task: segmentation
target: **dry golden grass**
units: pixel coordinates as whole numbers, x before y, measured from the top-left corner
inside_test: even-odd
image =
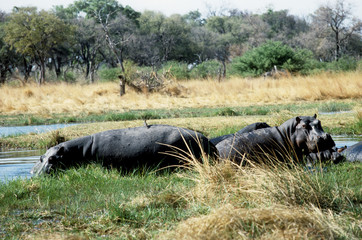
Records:
[[[198,239],[202,240],[227,239],[333,239],[337,236],[349,239],[358,239],[353,235],[348,234],[344,228],[348,225],[347,220],[329,209],[329,203],[322,204],[322,200],[329,200],[324,195],[325,190],[319,189],[317,175],[310,174],[298,166],[288,167],[284,165],[275,163],[271,165],[252,165],[248,167],[235,165],[228,160],[211,164],[207,162],[201,163],[190,154],[182,157],[194,171],[194,175],[183,174],[185,177],[189,177],[196,182],[196,186],[188,192],[183,194],[183,198],[190,202],[199,202],[211,209],[210,214],[193,217],[180,222],[175,228],[163,234],[160,239]],[[358,226],[361,222],[354,223]]]
[[[321,75],[305,77],[300,76],[275,80],[231,78],[220,83],[213,80],[192,80],[179,83],[181,87],[175,85],[169,86],[162,92],[149,94],[138,94],[127,88],[127,94],[120,98],[118,94],[119,88],[118,83],[102,83],[90,85],[72,84],[47,84],[43,86],[29,85],[22,87],[0,86],[0,113],[5,114],[23,114],[30,113],[45,116],[55,113],[71,113],[78,114],[82,112],[91,114],[112,111],[126,111],[132,109],[149,109],[195,107],[244,106],[254,104],[277,103],[288,103],[292,102],[339,99],[360,99],[362,95],[362,73],[358,72],[349,72],[351,73],[331,74],[326,73]]]
[[[183,222],[172,232],[165,236],[165,239],[192,239],[197,240],[230,239],[334,239],[334,236],[333,231],[343,231],[344,230],[333,228],[332,232],[329,225],[331,220],[335,223],[333,216],[321,213],[319,209],[308,210],[298,207],[288,208],[281,205],[275,205],[263,208],[239,208],[230,204],[226,204],[214,210],[209,214],[205,216],[190,218]]]

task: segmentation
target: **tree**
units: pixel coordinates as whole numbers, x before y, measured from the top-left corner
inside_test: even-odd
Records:
[[[86,12],[86,18],[92,18],[96,20],[101,26],[107,44],[111,52],[117,60],[118,66],[120,67],[122,74],[120,77],[120,96],[125,95],[125,89],[126,79],[125,68],[123,62],[123,58],[124,46],[126,42],[128,42],[132,34],[129,30],[130,22],[137,26],[139,13],[135,11],[128,6],[125,9],[121,4],[120,6],[116,0],[80,0],[73,3],[79,10],[79,12]]]
[[[215,40],[217,36],[217,33],[212,32],[212,31],[205,27],[201,26],[195,26],[197,27],[192,27],[191,32],[191,41],[193,41],[195,46],[194,54],[195,54],[197,58],[197,62],[200,64],[205,61],[212,59],[215,57]]]
[[[12,69],[16,64],[20,58],[20,57],[8,44],[4,42],[5,32],[4,30],[3,32],[3,26],[6,20],[7,13],[0,11],[0,85],[5,83],[7,76],[11,73]]]
[[[268,9],[266,13],[262,14],[261,17],[270,27],[268,34],[269,39],[274,39],[281,40],[285,41],[292,38],[300,32],[306,30],[306,21],[305,21],[294,16],[289,14],[287,10],[273,11],[272,9]]]
[[[219,82],[221,79],[221,77],[225,78],[226,76],[226,62],[228,61],[230,53],[229,49],[232,44],[236,40],[231,33],[230,24],[228,24],[229,20],[229,18],[225,16],[213,16],[208,19],[206,26],[215,33],[215,44],[214,57],[218,60],[219,60],[222,65],[222,70],[220,67],[219,72]]]
[[[126,70],[123,63],[124,59],[123,53],[126,43],[130,40],[132,35],[132,31],[128,31],[133,27],[130,27],[130,20],[121,14],[117,15],[119,16],[113,20],[110,20],[110,14],[107,15],[105,20],[103,19],[101,14],[98,15],[105,37],[106,41],[110,50],[114,55],[121,70],[122,74],[120,77],[120,96],[125,95],[125,84],[127,83],[126,74]]]
[[[98,55],[99,55],[99,49],[104,45],[103,33],[100,26],[96,23],[94,19],[86,19],[81,17],[76,20],[75,25],[76,23],[76,28],[75,37],[77,42],[75,51],[79,57],[78,60],[81,64],[85,65],[85,79],[89,79],[90,83],[94,83],[94,78],[95,72],[100,62]]]
[[[188,24],[192,26],[203,26],[206,22],[206,20],[200,17],[202,16],[200,12],[197,10],[195,11],[191,11],[187,14],[183,16],[187,23]]]
[[[317,9],[313,16],[314,25],[319,26],[319,33],[321,33],[320,37],[324,38],[328,37],[330,31],[332,31],[334,38],[334,57],[337,62],[341,55],[341,49],[344,44],[350,39],[353,33],[361,30],[362,24],[361,20],[352,16],[351,13],[351,7],[346,5],[345,0],[337,0],[333,6],[325,5]]]
[[[34,60],[40,68],[40,72],[39,85],[45,82],[45,68],[49,57],[51,57],[51,50],[56,46],[66,41],[67,39],[67,34],[72,34],[72,28],[59,19],[54,14],[44,11],[37,12],[37,8],[14,8],[9,21],[4,28],[6,33],[5,40],[8,44],[15,48],[20,54],[27,55],[34,59]]]

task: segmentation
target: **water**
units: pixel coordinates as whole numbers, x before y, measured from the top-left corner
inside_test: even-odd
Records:
[[[346,146],[348,147],[353,145],[361,141],[362,141],[362,135],[354,137],[350,137],[341,135],[336,135],[338,136],[332,136],[332,137],[335,142],[337,148],[343,147]]]
[[[36,134],[50,131],[74,125],[76,125],[76,123],[74,124],[59,124],[45,125],[25,126],[18,126],[4,127],[0,127],[0,137],[3,137],[15,135],[19,135],[31,133],[36,133]]]
[[[338,111],[324,112],[320,112],[317,114],[324,115],[329,115],[342,114],[349,113],[353,113],[353,111],[351,110],[347,111]]]
[[[0,148],[0,182],[3,182],[7,180],[11,180],[18,177],[23,178],[30,178],[31,176],[30,171],[35,162],[39,160],[39,158],[42,153],[40,150],[22,150],[10,151],[2,152]],[[76,124],[53,124],[51,125],[38,125],[32,126],[0,127],[0,138],[3,137],[15,135],[19,135],[32,133],[36,133],[36,134],[50,131],[74,125]]]
[[[40,157],[44,152],[44,150],[25,150],[9,151],[1,152],[0,148],[0,182],[3,182],[17,178],[30,178],[31,176],[30,171],[34,164],[38,161]],[[350,146],[357,143],[362,140],[362,136],[355,137],[341,136],[332,136],[335,142],[337,147]]]
[[[0,152],[0,182],[3,182],[7,180],[11,180],[19,177],[22,178],[30,178],[31,176],[30,171],[35,162],[39,160],[40,155],[43,154],[43,151],[37,150],[18,150],[14,151],[10,151]]]

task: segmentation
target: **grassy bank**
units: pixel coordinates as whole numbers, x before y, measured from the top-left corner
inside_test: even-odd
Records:
[[[224,107],[210,108],[212,107],[196,108],[162,109],[136,110],[131,110],[122,112],[116,111],[89,114],[85,113],[75,114],[59,113],[46,116],[30,114],[0,115],[0,126],[16,126],[39,125],[65,123],[82,123],[93,122],[116,121],[127,121],[149,119],[187,118],[196,117],[236,116],[268,115],[278,113],[289,112],[296,115],[320,113],[325,113],[343,111],[362,111],[362,100],[346,101],[335,101],[308,102],[289,104],[282,104],[272,105],[274,104],[244,106]]]
[[[211,165],[207,164],[201,165],[192,161],[192,170],[174,173],[142,171],[123,175],[115,170],[108,171],[98,166],[90,166],[76,170],[72,169],[53,177],[44,177],[0,183],[0,237],[4,239],[181,239],[284,239],[358,239],[362,238],[361,225],[361,203],[362,199],[361,184],[362,164],[346,164],[309,170],[300,167],[286,168],[281,166],[241,168],[236,167],[226,162]]]

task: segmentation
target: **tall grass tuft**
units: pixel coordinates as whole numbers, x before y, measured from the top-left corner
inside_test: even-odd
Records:
[[[293,163],[292,159],[288,160],[291,164],[287,166],[271,158],[265,159],[264,164],[256,164],[245,158],[248,165],[237,165],[229,160],[221,160],[201,163],[187,152],[182,157],[188,164],[193,173],[184,175],[196,182],[196,186],[184,195],[189,203],[201,202],[210,209],[208,213],[193,217],[179,223],[177,227],[163,235],[163,239],[243,239],[247,238],[268,239],[329,239],[340,238],[357,239],[362,233],[358,225],[351,223],[350,214],[360,214],[360,208],[361,192],[359,186],[361,182],[356,176],[346,176],[338,172],[331,166],[326,167],[318,166],[309,169]],[[360,174],[361,166],[357,165],[349,174]],[[344,181],[346,177],[358,182],[353,184]]]

